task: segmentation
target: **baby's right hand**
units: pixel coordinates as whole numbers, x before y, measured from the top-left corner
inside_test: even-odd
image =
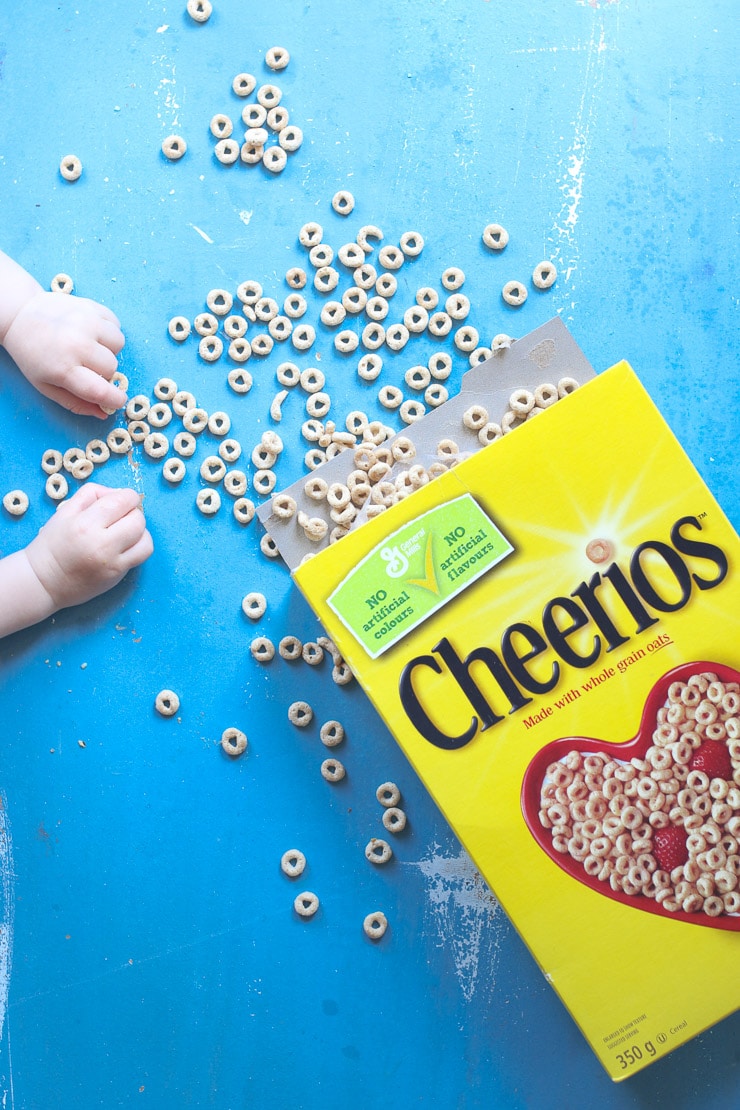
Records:
[[[116,585],[129,570],[145,561],[153,552],[153,541],[147,529],[139,495],[131,488],[111,488],[87,481],[69,500],[64,500],[26,549],[26,555],[37,579],[50,598],[54,611],[90,600]]]
[[[78,415],[92,415],[104,419],[108,413],[122,407],[127,399],[125,393],[110,383],[119,363],[117,357],[125,343],[118,318],[106,307],[92,300],[56,292],[45,292],[39,288],[21,304],[5,334],[3,344],[26,378],[43,394]]]

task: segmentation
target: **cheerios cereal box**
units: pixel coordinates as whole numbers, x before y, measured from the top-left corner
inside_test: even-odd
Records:
[[[296,568],[294,578],[612,1078],[628,1077],[733,1011],[740,994],[740,540],[629,365],[622,361],[391,506]]]

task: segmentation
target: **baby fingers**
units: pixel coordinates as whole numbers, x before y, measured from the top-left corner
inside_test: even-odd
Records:
[[[104,410],[117,410],[125,405],[127,398],[126,393],[112,384],[108,379],[113,376],[117,368],[117,361],[114,355],[106,348],[97,345],[88,355],[85,365],[73,366],[65,375],[64,386],[67,391],[81,400],[95,405]]]
[[[114,355],[118,355],[122,349],[125,343],[125,338],[116,317],[111,313],[104,315],[102,313],[109,310],[102,310],[97,332],[97,340],[104,347],[111,351]]]

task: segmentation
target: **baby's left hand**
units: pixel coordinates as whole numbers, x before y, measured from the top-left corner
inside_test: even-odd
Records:
[[[92,300],[62,293],[39,291],[22,304],[6,333],[4,345],[26,378],[43,394],[78,415],[90,415],[105,419],[109,411],[124,407],[127,395],[110,382],[118,366],[117,357],[125,343],[118,318],[107,308]]]
[[[139,494],[130,488],[110,488],[86,481],[70,499],[62,502],[25,550],[31,568],[50,601],[51,612],[90,600],[116,585],[129,570],[145,561],[153,551],[152,538],[147,529]]]

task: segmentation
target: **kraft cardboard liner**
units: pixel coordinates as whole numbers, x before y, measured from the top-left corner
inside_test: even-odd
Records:
[[[740,998],[740,539],[631,369],[622,362],[596,376],[541,415],[467,458],[297,567],[295,581],[612,1078],[629,1076],[734,1011]]]
[[[397,434],[390,429],[386,444],[390,446],[401,436],[411,438],[416,448],[415,461],[427,467],[439,459],[436,447],[442,439],[453,439],[461,450],[456,462],[482,450],[476,433],[463,425],[463,414],[472,404],[482,405],[497,422],[507,408],[509,396],[517,389],[534,390],[545,382],[555,383],[564,378],[574,378],[580,385],[594,377],[594,370],[560,319],[556,317],[464,374],[459,392]],[[310,517],[323,516],[332,530],[327,503],[318,503],[307,496],[304,489],[307,476],[323,477],[328,484],[343,482],[355,467],[352,448],[348,448],[280,491],[291,496],[296,503],[296,513],[290,520],[283,520],[272,512],[272,499],[258,508],[257,515],[275,542],[281,555],[292,571],[306,556],[314,554],[330,545],[328,535],[317,542],[308,540],[298,521],[299,513]],[[365,506],[354,523],[353,530],[365,521],[367,510]],[[389,477],[403,467],[399,462]]]

